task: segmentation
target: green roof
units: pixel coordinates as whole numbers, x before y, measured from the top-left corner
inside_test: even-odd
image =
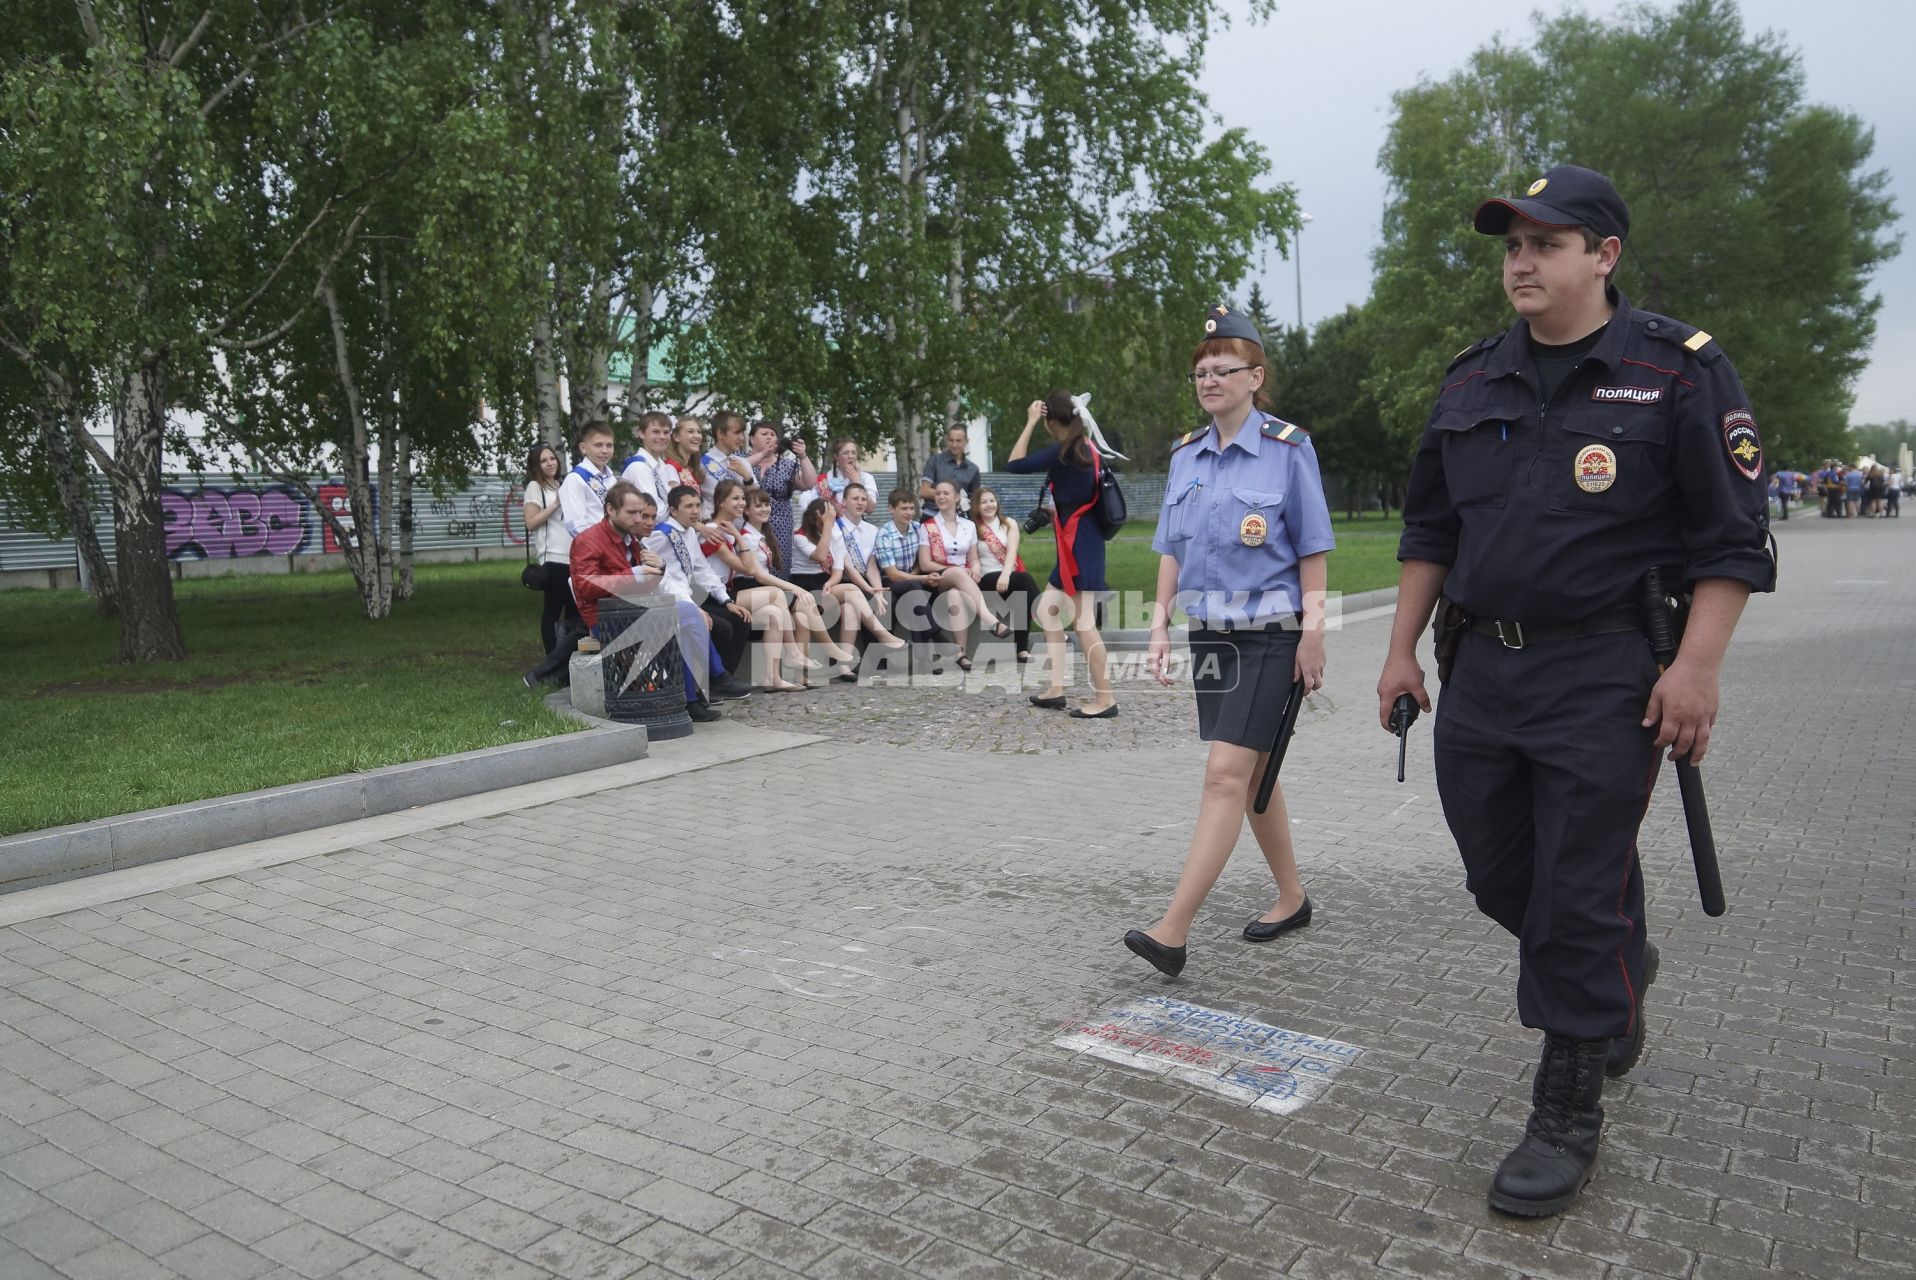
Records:
[[[627,385],[631,383],[632,361],[631,344],[636,328],[633,318],[628,315],[621,321],[613,350],[608,361],[608,377],[612,381]],[[652,385],[669,384],[676,380],[672,365],[672,356],[675,344],[674,336],[668,335],[655,342],[648,353],[646,382]],[[690,375],[690,380],[696,383],[703,381],[701,373],[695,369]]]

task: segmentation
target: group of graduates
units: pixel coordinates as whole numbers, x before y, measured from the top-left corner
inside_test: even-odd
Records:
[[[969,669],[971,640],[986,633],[1015,641],[1019,661],[1029,659],[1029,621],[1036,589],[1018,554],[1019,529],[963,459],[963,428],[950,432],[942,466],[929,467],[921,489],[929,508],[921,517],[920,493],[900,487],[886,496],[890,522],[868,522],[878,496],[873,478],[858,468],[855,443],[837,442],[830,470],[821,474],[806,460],[803,437],[786,437],[773,422],[756,423],[748,438],[738,414],[717,414],[709,451],[700,420],[647,413],[640,422],[639,448],[614,471],[615,436],[604,422],[586,423],[573,441],[579,461],[565,471],[553,446],[537,445],[528,457],[525,519],[536,562],[525,575],[546,596],[541,638],[547,657],[523,678],[529,687],[558,682],[582,639],[612,640],[600,615],[603,601],[614,596],[676,610],[687,712],[698,723],[719,718],[712,704],[751,696],[754,686],[745,676],[748,646],[759,641],[758,688],[782,693],[814,688],[813,672],[853,682],[863,648],[902,650],[911,640],[949,640],[958,668]]]
[[[1900,499],[1906,482],[1900,472],[1875,463],[1854,468],[1832,459],[1811,474],[1779,469],[1772,474],[1769,487],[1770,498],[1784,520],[1789,516],[1791,502],[1800,496],[1817,502],[1823,518],[1900,517]]]

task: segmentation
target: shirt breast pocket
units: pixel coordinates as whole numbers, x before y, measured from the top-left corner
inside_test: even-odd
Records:
[[[1280,492],[1234,487],[1231,492],[1234,499],[1233,513],[1237,520],[1237,536],[1240,543],[1249,546],[1260,546],[1265,544],[1279,524],[1284,494]]]
[[[1608,516],[1623,520],[1640,518],[1653,510],[1673,482],[1666,454],[1670,426],[1661,414],[1647,410],[1614,410],[1602,415],[1587,413],[1568,418],[1552,436],[1549,465],[1556,473],[1547,479],[1551,510]]]
[[[1197,495],[1202,492],[1201,486],[1187,485],[1181,491],[1173,494],[1165,505],[1162,517],[1166,541],[1177,542],[1187,540],[1194,534],[1198,521],[1198,506]]]
[[[1439,435],[1446,487],[1452,504],[1457,507],[1503,507],[1510,489],[1516,451],[1508,443],[1507,419],[1486,410],[1451,410],[1438,417],[1431,426]]]

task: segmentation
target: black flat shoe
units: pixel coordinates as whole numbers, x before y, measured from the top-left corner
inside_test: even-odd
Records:
[[[1028,700],[1033,706],[1045,709],[1061,709],[1066,705],[1067,699],[1065,695],[1059,695],[1055,697],[1048,697],[1037,695],[1031,695]]]
[[[1132,952],[1146,960],[1167,977],[1177,977],[1185,966],[1187,957],[1186,946],[1169,947],[1160,943],[1141,930],[1132,929],[1124,935],[1123,942]]]
[[[1260,942],[1272,940],[1289,931],[1307,926],[1312,919],[1312,905],[1307,895],[1302,907],[1290,916],[1278,921],[1272,922],[1255,919],[1246,925],[1242,935],[1246,941]]]
[[[1119,707],[1114,704],[1101,711],[1093,713],[1085,711],[1081,708],[1073,708],[1069,713],[1071,718],[1090,720],[1095,719],[1101,720],[1114,718],[1118,717]]]

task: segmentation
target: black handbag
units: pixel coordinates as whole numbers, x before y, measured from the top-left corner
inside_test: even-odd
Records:
[[[527,563],[522,570],[520,581],[523,586],[536,592],[544,592],[547,586],[549,565],[543,561]]]
[[[1093,450],[1094,471],[1096,472],[1097,488],[1092,514],[1104,539],[1108,541],[1116,537],[1128,519],[1128,506],[1115,471],[1099,465],[1097,453]]]

